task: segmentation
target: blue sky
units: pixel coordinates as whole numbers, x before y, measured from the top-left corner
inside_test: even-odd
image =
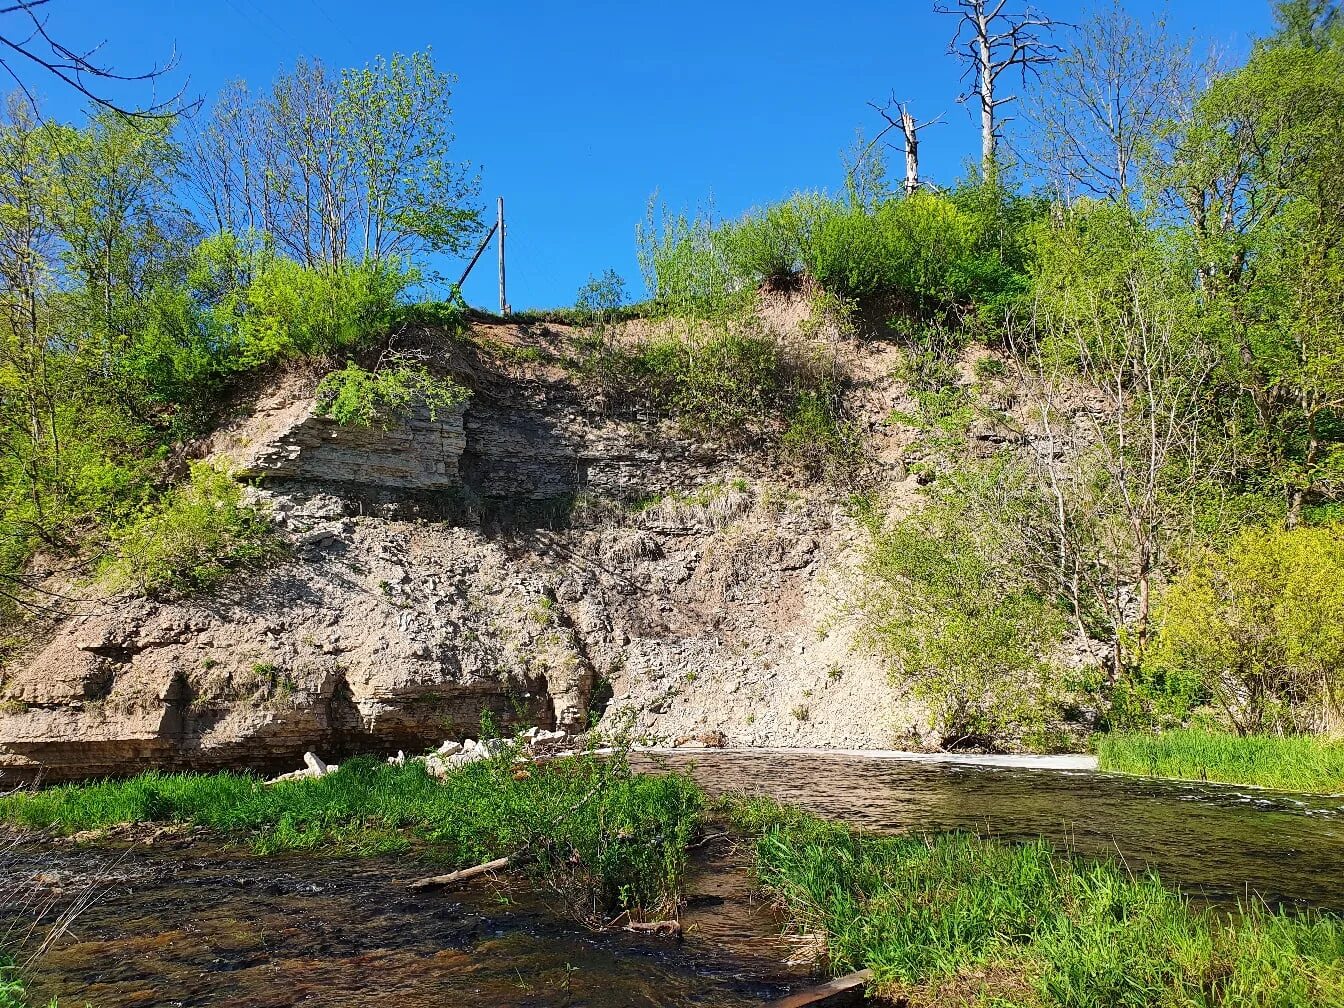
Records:
[[[801,188],[836,188],[842,180],[840,153],[853,143],[855,128],[880,122],[865,103],[897,93],[922,120],[944,114],[944,123],[922,134],[922,168],[935,181],[955,179],[978,148],[976,125],[956,100],[960,68],[945,52],[953,20],[933,13],[931,0],[744,3],[728,0],[654,4],[623,2],[570,3],[326,0],[50,0],[50,27],[57,36],[87,46],[107,39],[102,56],[127,72],[176,52],[191,93],[211,98],[226,81],[242,77],[259,86],[302,54],[336,66],[363,64],[376,55],[433,47],[438,66],[460,76],[454,102],[459,155],[482,166],[483,199],[505,196],[509,220],[509,294],[514,308],[568,305],[589,275],[614,267],[641,294],[632,233],[654,189],[672,207],[694,208],[710,199],[719,215],[732,216]],[[1175,0],[1167,6],[1173,26],[1240,56],[1270,26],[1270,0]],[[490,308],[496,302],[492,264],[484,262],[467,286],[468,301]],[[75,116],[81,105],[57,87],[35,78],[52,115]],[[1037,5],[1063,21],[1079,18],[1080,5],[1041,0]],[[1159,6],[1131,0],[1130,10],[1145,17]]]

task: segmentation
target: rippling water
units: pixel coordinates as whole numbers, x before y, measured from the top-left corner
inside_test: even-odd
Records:
[[[647,764],[687,770],[710,792],[743,791],[797,804],[826,816],[885,831],[962,830],[1015,839],[1041,836],[1081,854],[1119,857],[1136,870],[1152,868],[1170,883],[1211,902],[1232,906],[1252,890],[1268,901],[1344,911],[1344,801],[1217,785],[1150,780],[1084,771],[1039,770],[777,753],[712,752],[643,758]]]
[[[33,971],[35,1001],[60,993],[63,1005],[263,1008],[454,1005],[631,1008],[757,1005],[803,982],[800,970],[783,965],[791,950],[771,916],[749,898],[745,851],[722,843],[698,854],[681,943],[620,933],[592,934],[556,915],[543,898],[489,881],[446,893],[413,891],[404,885],[425,871],[409,859],[256,858],[216,848],[137,848],[121,853],[67,847],[25,848],[10,856],[0,880],[22,888],[36,879],[46,892],[76,892],[96,883],[98,895],[71,935]],[[1083,772],[1028,770],[792,754],[707,753],[638,758],[642,764],[688,770],[709,790],[761,793],[878,830],[968,830],[1011,838],[1044,836],[1081,854],[1119,856],[1135,868],[1148,867],[1202,899],[1231,906],[1251,890],[1272,901],[1344,911],[1344,802],[1217,786],[1148,781]]]

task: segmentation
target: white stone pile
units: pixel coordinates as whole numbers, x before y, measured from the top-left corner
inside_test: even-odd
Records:
[[[441,779],[454,769],[498,755],[515,742],[520,747],[514,762],[525,763],[541,755],[555,755],[564,751],[571,741],[569,734],[562,730],[546,730],[533,727],[522,733],[515,739],[497,738],[479,741],[468,739],[461,741],[446,740],[435,751],[424,756],[408,758],[403,750],[386,760],[389,765],[404,766],[408,762],[423,762],[430,774]],[[304,752],[305,767],[273,778],[268,783],[321,777],[339,770],[339,765],[326,763],[312,752]]]
[[[339,770],[339,765],[326,763],[313,752],[304,752],[305,768],[281,775],[272,779],[267,783],[274,783],[291,780],[318,778]]]
[[[424,757],[416,757],[412,761],[423,762],[431,775],[441,779],[454,769],[498,755],[515,740],[520,746],[515,762],[525,763],[539,755],[552,755],[569,742],[569,735],[562,730],[550,731],[532,727],[513,740],[498,738],[478,741],[467,739],[460,742],[447,740],[435,751]],[[390,758],[387,762],[402,766],[408,761],[403,751]]]

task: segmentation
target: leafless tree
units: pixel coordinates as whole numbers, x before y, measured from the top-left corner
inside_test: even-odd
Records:
[[[128,117],[145,118],[172,117],[194,108],[199,102],[185,103],[186,83],[172,96],[137,108],[124,104],[109,96],[105,88],[125,84],[154,85],[176,68],[176,58],[137,74],[124,74],[97,60],[103,43],[86,50],[73,48],[49,32],[45,8],[53,0],[10,0],[0,11],[0,69],[9,75],[35,109],[39,106],[29,87],[29,73],[54,77],[99,107]]]
[[[857,180],[867,175],[863,167],[873,161],[873,153],[881,141],[894,130],[899,130],[903,138],[903,145],[899,150],[903,153],[905,162],[904,191],[908,196],[919,190],[922,184],[919,173],[918,135],[920,131],[941,121],[941,116],[923,123],[917,123],[906,104],[898,101],[893,95],[884,106],[869,102],[870,106],[883,118],[886,124],[871,140],[865,143],[860,137],[849,173],[852,185],[857,185]]]
[[[1019,12],[1007,12],[1008,0],[958,0],[954,5],[934,4],[935,12],[956,16],[959,23],[947,50],[967,64],[963,78],[968,88],[959,100],[964,103],[974,98],[981,110],[982,170],[987,178],[994,174],[1001,128],[1014,117],[1002,115],[999,110],[1021,96],[1004,92],[1001,83],[1002,75],[1017,70],[1025,87],[1029,76],[1039,75],[1040,69],[1056,59],[1061,49],[1046,40],[1058,23],[1028,7]]]
[[[924,123],[917,123],[910,112],[906,103],[898,103],[894,97],[884,106],[878,106],[874,103],[870,103],[889,125],[878,135],[879,138],[889,130],[899,129],[903,138],[903,149],[905,164],[904,191],[908,197],[920,189],[921,183],[919,172],[918,132],[941,121],[941,116]]]
[[[1173,38],[1163,17],[1146,24],[1130,15],[1119,0],[1112,0],[1111,6],[1099,10],[1075,28],[1070,45],[1041,76],[1041,85],[1033,96],[1029,116],[1035,128],[1035,154],[1066,202],[1079,192],[1106,198],[1127,198],[1136,183],[1136,167],[1144,144],[1153,140],[1161,123],[1186,119],[1196,94],[1216,70],[1215,54],[1197,54],[1190,40]]]
[[[1041,566],[1070,606],[1078,631],[1111,644],[1111,673],[1117,676],[1126,664],[1126,645],[1140,649],[1149,634],[1154,587],[1167,572],[1193,518],[1185,512],[1203,478],[1219,464],[1218,446],[1204,444],[1206,389],[1217,362],[1209,348],[1187,338],[1180,311],[1154,277],[1135,268],[1114,289],[1063,314],[1044,306],[1033,315],[1025,342],[1010,338],[1027,411],[1036,424],[1035,456],[1045,503],[1036,540]]]

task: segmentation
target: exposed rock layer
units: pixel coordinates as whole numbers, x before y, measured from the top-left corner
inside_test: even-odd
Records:
[[[392,431],[345,429],[313,414],[313,379],[294,376],[279,381],[214,438],[213,450],[262,482],[259,493],[294,550],[292,558],[205,601],[169,604],[131,598],[97,602],[59,624],[47,645],[7,670],[0,709],[0,764],[19,774],[41,767],[50,779],[126,772],[146,767],[288,769],[310,748],[336,760],[358,752],[422,751],[447,737],[477,734],[483,712],[502,730],[530,724],[580,730],[595,716],[654,741],[875,748],[921,728],[917,715],[896,701],[881,664],[854,647],[856,626],[844,595],[856,532],[832,492],[798,475],[762,471],[759,458],[688,439],[671,424],[609,418],[564,370],[546,365],[489,368],[477,358],[443,350],[442,365],[476,393],[464,409],[432,420],[420,414]],[[485,338],[538,341],[536,335],[495,327]],[[868,388],[879,409],[891,409],[881,389]]]

